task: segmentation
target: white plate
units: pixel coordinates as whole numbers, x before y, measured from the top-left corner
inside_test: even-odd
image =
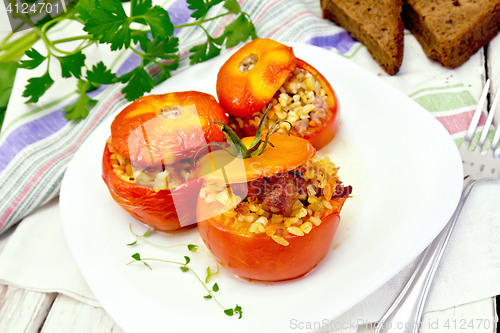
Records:
[[[138,233],[147,230],[113,201],[101,177],[101,157],[112,119],[108,119],[86,140],[73,159],[65,175],[61,191],[61,212],[68,243],[79,267],[90,287],[111,317],[127,332],[284,332],[292,330],[291,321],[318,322],[335,318],[366,297],[397,273],[423,250],[446,224],[458,202],[462,184],[462,164],[454,143],[446,131],[427,111],[395,89],[351,62],[328,51],[307,45],[292,44],[296,55],[313,65],[328,79],[338,96],[341,107],[341,126],[337,136],[321,153],[330,155],[332,160],[341,167],[340,174],[344,183],[354,185],[353,197],[347,201],[341,215],[342,221],[331,251],[314,271],[302,278],[284,283],[252,283],[234,277],[224,269],[211,283],[217,282],[221,289],[217,298],[227,307],[234,307],[236,303],[243,307],[244,315],[241,320],[226,316],[214,301],[201,298],[206,292],[190,273],[183,273],[175,266],[152,262],[153,271],[139,263],[126,266],[132,254],[139,252],[142,256],[182,261],[184,255],[189,255],[195,268],[203,278],[208,255],[202,251],[191,253],[183,248],[168,250],[155,248],[143,242],[131,248],[124,245],[134,240],[128,229],[129,222]],[[170,79],[155,89],[153,93],[188,90],[199,90],[215,95],[216,72],[229,56],[225,55],[193,67]],[[163,244],[202,243],[197,231],[193,230],[173,235],[153,234],[151,240]]]

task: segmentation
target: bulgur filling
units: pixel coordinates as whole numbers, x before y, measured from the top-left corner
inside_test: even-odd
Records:
[[[265,234],[279,244],[285,246],[290,245],[285,236],[290,234],[301,236],[308,234],[313,228],[319,226],[322,218],[336,211],[338,212],[340,203],[338,199],[348,197],[352,190],[351,186],[344,187],[337,174],[338,168],[332,163],[328,157],[312,159],[295,170],[255,180],[245,184],[232,184],[230,189],[222,183],[212,183],[205,185],[200,194],[206,203],[222,205],[217,222],[222,226],[243,234]],[[249,191],[243,200],[238,194],[245,193],[238,186],[246,186]]]
[[[110,160],[113,170],[117,177],[126,182],[135,183],[140,186],[152,189],[156,192],[162,190],[169,190],[193,178],[190,171],[192,166],[189,159],[182,159],[170,165],[162,165],[162,171],[155,170],[147,168],[143,170],[134,170],[131,161],[115,151],[110,138],[106,141],[108,149],[111,153]]]
[[[292,133],[295,135],[303,136],[324,125],[326,121],[327,113],[329,109],[326,100],[327,96],[325,91],[315,76],[304,69],[296,68],[289,76],[285,82],[275,94],[271,102],[273,107],[269,110],[267,127],[269,128],[279,120],[284,120],[292,123]],[[249,125],[257,128],[267,107],[268,106],[246,118],[238,118],[230,117],[230,126],[238,133],[239,129]],[[290,126],[288,123],[281,123],[278,133],[286,134]]]

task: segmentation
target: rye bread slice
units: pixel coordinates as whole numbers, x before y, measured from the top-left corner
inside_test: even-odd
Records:
[[[406,28],[410,30],[417,39],[428,57],[439,62],[444,66],[450,68],[455,68],[461,65],[483,46],[487,45],[492,38],[497,34],[500,28],[500,0],[405,0],[402,17]]]
[[[321,5],[323,12],[323,17],[331,20],[347,30],[353,37],[365,45],[372,56],[388,74],[393,75],[397,73],[402,63],[403,53],[404,26],[401,18],[402,0],[321,0]]]

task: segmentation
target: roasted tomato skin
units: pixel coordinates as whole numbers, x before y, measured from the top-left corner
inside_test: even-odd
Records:
[[[216,181],[220,181],[232,183],[244,183],[263,177],[269,177],[281,172],[293,170],[314,156],[316,151],[309,141],[301,138],[272,134],[269,139],[273,146],[269,145],[266,148],[260,155],[241,160],[243,165],[237,164],[236,167],[224,166],[225,162],[236,158],[223,151],[219,150],[203,156],[199,161],[199,166],[195,171],[195,175],[199,178],[204,178],[207,182]],[[230,178],[221,178],[223,173],[212,172],[215,165],[216,169],[223,167]],[[242,139],[242,143],[247,147],[254,141],[255,137],[247,137]]]
[[[320,83],[327,95],[327,99],[326,101],[329,108],[326,120],[324,125],[311,133],[304,136],[303,138],[309,140],[316,150],[319,150],[328,144],[333,139],[337,132],[340,122],[340,110],[337,97],[334,90],[324,76],[315,68],[303,60],[297,58],[297,67],[305,70],[313,74]]]
[[[295,67],[295,58],[292,48],[272,40],[268,39],[256,39],[245,45],[228,59],[220,69],[218,73],[216,87],[218,99],[224,109],[231,115],[238,117],[244,117],[262,109],[272,98],[274,94],[285,81],[288,76]],[[252,55],[256,55],[258,59],[254,66],[247,72],[243,72],[239,70],[240,65],[247,57]]]
[[[327,111],[325,123],[321,126],[308,131],[301,137],[310,141],[316,150],[319,150],[324,147],[333,139],[337,132],[340,122],[340,110],[337,97],[334,90],[324,76],[316,69],[302,59],[296,58],[296,67],[307,71],[315,76],[325,90],[327,97],[326,101],[329,109]],[[244,126],[241,129],[237,127],[243,137],[254,136],[256,133],[257,127],[249,124],[249,120],[255,118],[251,115],[242,118]],[[299,135],[292,130],[292,135]],[[230,112],[229,113],[231,118],[235,119]],[[232,123],[237,123],[234,119]]]
[[[223,267],[235,275],[253,280],[268,281],[282,281],[296,278],[304,275],[316,266],[329,250],[340,221],[339,212],[335,212],[322,218],[322,222],[319,226],[313,227],[309,234],[298,236],[290,234],[283,237],[289,242],[289,246],[283,246],[277,243],[265,234],[243,235],[224,228],[218,221],[223,216],[218,216],[206,219],[198,223],[198,230],[204,242]],[[197,212],[198,218],[202,217],[206,209],[204,200],[199,198]],[[346,199],[339,199],[339,211]]]
[[[146,165],[151,153],[156,160],[162,159],[161,151],[169,150],[171,156],[194,153],[188,146],[195,147],[202,146],[205,142],[220,142],[224,140],[224,136],[214,121],[223,121],[227,123],[227,119],[224,110],[212,95],[195,91],[187,91],[183,92],[174,92],[161,95],[150,95],[142,97],[130,104],[116,116],[111,126],[111,136],[114,149],[125,157]],[[159,124],[156,128],[149,128],[147,135],[147,144],[140,135],[130,142],[129,138],[138,128],[158,117],[158,109],[174,105],[184,107],[196,105],[196,115],[187,119],[176,118],[175,126],[163,127]],[[204,138],[199,136],[200,132],[193,126],[202,126]],[[136,151],[131,154],[129,150],[132,143],[136,145]],[[185,113],[194,112],[194,109],[188,109]],[[147,145],[149,150],[140,149]]]
[[[195,137],[200,133],[199,128],[195,131],[190,131],[189,122],[180,124],[174,128],[160,129],[150,132],[148,136],[150,146],[153,153],[158,152],[154,148],[169,146],[175,147],[178,151],[171,150],[173,155],[185,154],[182,150],[182,145],[173,145],[181,139],[182,143],[190,144],[217,141],[223,140],[224,136],[217,126],[213,124],[214,120],[228,122],[224,112],[213,96],[199,92],[189,91],[187,92],[171,93],[163,95],[151,95],[140,98],[128,106],[117,115],[111,126],[111,137],[114,150],[127,158],[131,157],[128,140],[131,133],[145,123],[157,117],[157,111],[164,106],[175,105],[183,106],[196,105],[199,122],[202,126],[204,138]],[[106,143],[102,160],[102,177],[115,201],[134,217],[160,231],[174,231],[182,228],[181,223],[187,227],[195,226],[196,216],[194,211],[185,211],[182,216],[178,216],[175,207],[172,192],[177,192],[176,200],[187,201],[186,205],[191,205],[196,199],[203,183],[203,179],[194,179],[173,189],[155,191],[151,189],[139,186],[134,182],[127,182],[116,175],[111,164],[111,154]],[[144,163],[145,158],[133,153],[132,156],[138,159],[137,163]],[[193,153],[189,149],[187,154]]]
[[[102,162],[102,177],[106,184],[114,200],[123,208],[133,216],[141,221],[145,221],[155,229],[167,231],[181,229],[170,192],[171,191],[162,191],[156,192],[149,189],[140,187],[133,183],[129,183],[122,180],[114,173],[110,160],[111,154],[106,144],[104,151]]]

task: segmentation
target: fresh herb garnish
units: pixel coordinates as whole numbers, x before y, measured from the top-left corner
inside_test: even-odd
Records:
[[[11,34],[0,45],[0,61],[13,60],[25,52],[29,59],[20,62],[19,67],[31,70],[42,65],[47,67],[43,76],[30,78],[22,96],[29,98],[27,103],[36,103],[52,85],[54,81],[49,72],[50,61],[59,61],[61,68],[61,76],[65,78],[74,77],[79,79],[76,91],[79,95],[76,101],[65,109],[67,119],[82,119],[88,115],[88,109],[97,102],[88,97],[86,93],[102,84],[125,83],[122,92],[127,100],[134,100],[142,96],[156,85],[171,77],[171,71],[177,69],[179,62],[179,39],[173,36],[174,29],[186,27],[198,27],[206,33],[206,43],[194,46],[190,50],[190,63],[194,64],[205,61],[218,55],[223,47],[230,48],[248,39],[257,37],[254,26],[248,14],[242,11],[236,0],[187,0],[189,8],[193,10],[191,16],[196,21],[174,26],[167,11],[160,6],[153,6],[152,0],[131,0],[130,16],[126,13],[120,0],[80,0],[75,7],[53,20],[40,22],[38,26],[33,27],[33,31],[25,36],[10,42]],[[82,51],[95,44],[108,44],[111,50],[130,49],[140,57],[141,65],[129,72],[118,76],[105,66],[102,61],[91,66],[85,63],[85,56]],[[54,24],[65,20],[77,21],[81,23],[86,34],[55,40],[50,40],[47,33]],[[214,39],[206,29],[203,24],[228,15],[234,15],[232,23],[228,24],[221,35]],[[209,18],[210,9],[222,3],[225,13]],[[147,71],[149,63],[160,66],[160,74],[154,77]],[[39,38],[44,42],[45,50],[41,52],[30,48]],[[79,41],[79,45],[70,51],[60,47],[60,44]]]
[[[16,73],[17,68],[17,64],[14,62],[5,62],[0,64],[0,128],[1,128],[8,103],[10,96]]]
[[[214,122],[221,130],[225,136],[228,143],[231,149],[231,152],[219,143],[209,143],[200,148],[195,155],[194,159],[196,160],[198,153],[205,150],[207,146],[218,146],[230,154],[236,157],[237,156],[243,159],[258,156],[263,152],[267,145],[273,146],[272,142],[269,141],[269,137],[275,132],[277,131],[282,123],[288,123],[288,136],[292,128],[291,122],[284,120],[277,120],[268,130],[264,139],[261,139],[263,130],[267,119],[267,115],[273,104],[269,103],[260,121],[254,139],[248,148],[245,145],[231,127],[222,121],[218,121]]]
[[[144,261],[142,261],[142,260],[139,253],[136,253],[131,256],[131,257],[136,260],[134,261],[139,261],[141,262],[151,270],[152,270],[151,266]]]
[[[190,271],[203,286],[209,294],[202,297],[206,299],[214,299],[217,303],[223,310],[226,315],[231,316],[235,314],[240,314],[238,319],[242,319],[242,310],[241,306],[237,305],[233,308],[226,308],[218,301],[214,295],[214,293],[220,290],[218,285],[216,282],[210,290],[205,283],[200,279],[196,272],[187,265],[191,262],[190,257],[184,256],[185,263],[173,261],[159,259],[153,258],[141,258],[140,253],[136,253],[132,255],[133,261],[126,264],[129,265],[136,262],[141,262],[146,265],[152,271],[152,267],[145,261],[156,261],[171,264],[179,265],[182,272]]]
[[[148,228],[148,230],[144,233],[142,237],[148,237],[151,233],[152,228]]]
[[[236,305],[237,306],[233,309],[228,309],[224,310],[224,313],[229,316],[233,316],[235,314],[239,314],[239,318],[237,319],[241,319],[242,317],[242,308],[240,306]]]
[[[151,242],[145,238],[149,237],[154,230],[154,228],[148,228],[148,230],[142,235],[140,235],[136,233],[132,230],[132,226],[129,222],[129,231],[137,238],[132,242],[125,245],[130,246],[136,245],[139,239],[143,240],[143,241],[152,245],[159,248],[173,248],[177,247],[186,246],[187,248],[190,252],[194,252],[198,249],[198,245],[190,244],[178,244],[170,246],[164,246]]]
[[[205,281],[205,283],[208,283],[209,279],[213,276],[219,273],[219,267],[217,264],[217,271],[213,273],[211,271],[210,267],[207,267],[207,275]]]

